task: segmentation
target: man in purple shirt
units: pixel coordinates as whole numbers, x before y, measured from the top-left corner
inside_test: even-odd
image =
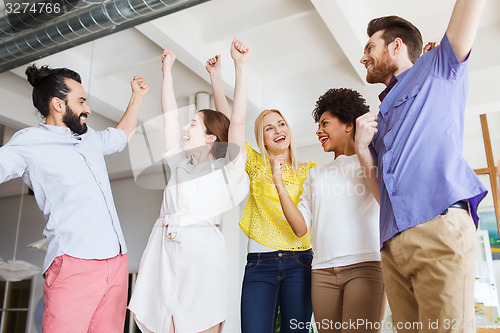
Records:
[[[446,33],[438,46],[420,57],[423,43],[419,30],[408,21],[396,16],[381,17],[370,21],[367,31],[369,36],[361,62],[367,69],[367,83],[384,83],[387,87],[381,94],[380,113],[376,116],[368,113],[357,119],[356,151],[366,174],[368,185],[380,203],[380,233],[382,248],[382,265],[388,298],[398,332],[474,332],[474,300],[473,295],[475,275],[477,207],[486,194],[485,188],[462,156],[464,116],[468,85],[468,57],[475,37],[485,0],[457,0]]]

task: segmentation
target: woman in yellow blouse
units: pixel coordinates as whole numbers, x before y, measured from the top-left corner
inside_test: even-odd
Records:
[[[247,153],[246,170],[250,179],[250,194],[240,224],[241,229],[249,237],[247,261],[242,289],[241,310],[241,325],[242,333],[273,333],[279,307],[281,315],[281,333],[309,332],[308,328],[312,313],[311,296],[311,272],[312,252],[308,234],[300,238],[296,236],[285,218],[276,189],[273,182],[269,159],[280,157],[289,162],[284,166],[283,177],[286,188],[296,205],[302,193],[302,184],[310,171],[317,164],[311,162],[300,164],[297,159],[291,133],[287,123],[280,111],[273,109],[262,111],[255,122],[254,131],[260,154],[247,143],[246,148]],[[229,115],[229,108],[223,90],[220,72],[220,60],[218,56],[208,60],[206,67],[211,79],[216,109]]]

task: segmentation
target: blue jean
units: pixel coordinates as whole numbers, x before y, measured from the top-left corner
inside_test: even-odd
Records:
[[[312,250],[302,251],[279,251],[267,253],[248,253],[242,290],[241,311],[241,325],[242,333],[273,333],[279,306],[281,314],[281,333],[306,333],[310,331],[305,328],[311,320],[312,311],[311,294],[311,274]]]

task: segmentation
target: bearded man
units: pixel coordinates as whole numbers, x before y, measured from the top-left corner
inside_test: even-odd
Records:
[[[42,325],[43,332],[59,333],[76,332],[123,332],[128,288],[128,271],[127,250],[115,207],[105,163],[104,156],[122,150],[135,130],[141,104],[149,88],[143,79],[136,76],[131,83],[132,95],[127,109],[117,126],[103,131],[95,131],[87,126],[86,121],[91,112],[89,108],[79,74],[67,68],[37,67],[33,65],[26,69],[28,80],[33,87],[33,103],[46,121],[38,126],[26,128],[16,132],[9,142],[0,148],[0,183],[19,177],[33,190],[37,203],[44,215],[46,223],[44,234],[47,240],[47,251],[43,267],[45,280],[44,291],[44,311]]]
[[[474,289],[476,257],[476,229],[478,221],[477,206],[488,192],[462,156],[465,105],[468,87],[468,58],[478,27],[485,0],[457,0],[446,33],[438,46],[422,55],[422,38],[418,29],[405,19],[395,16],[380,17],[371,21],[367,30],[369,38],[361,62],[367,70],[366,82],[386,84],[386,88],[379,96],[381,103],[377,117],[369,112],[357,119],[356,151],[365,172],[370,189],[380,203],[380,243],[382,247],[382,266],[387,295],[398,332],[474,332]]]

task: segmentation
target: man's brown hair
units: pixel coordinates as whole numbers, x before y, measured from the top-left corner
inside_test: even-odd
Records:
[[[368,25],[367,32],[368,36],[370,37],[378,31],[383,31],[382,38],[384,39],[386,46],[399,37],[408,48],[408,54],[409,58],[413,64],[418,60],[422,52],[423,46],[423,40],[420,31],[410,22],[398,16],[386,16],[384,17],[376,18],[370,21]]]

